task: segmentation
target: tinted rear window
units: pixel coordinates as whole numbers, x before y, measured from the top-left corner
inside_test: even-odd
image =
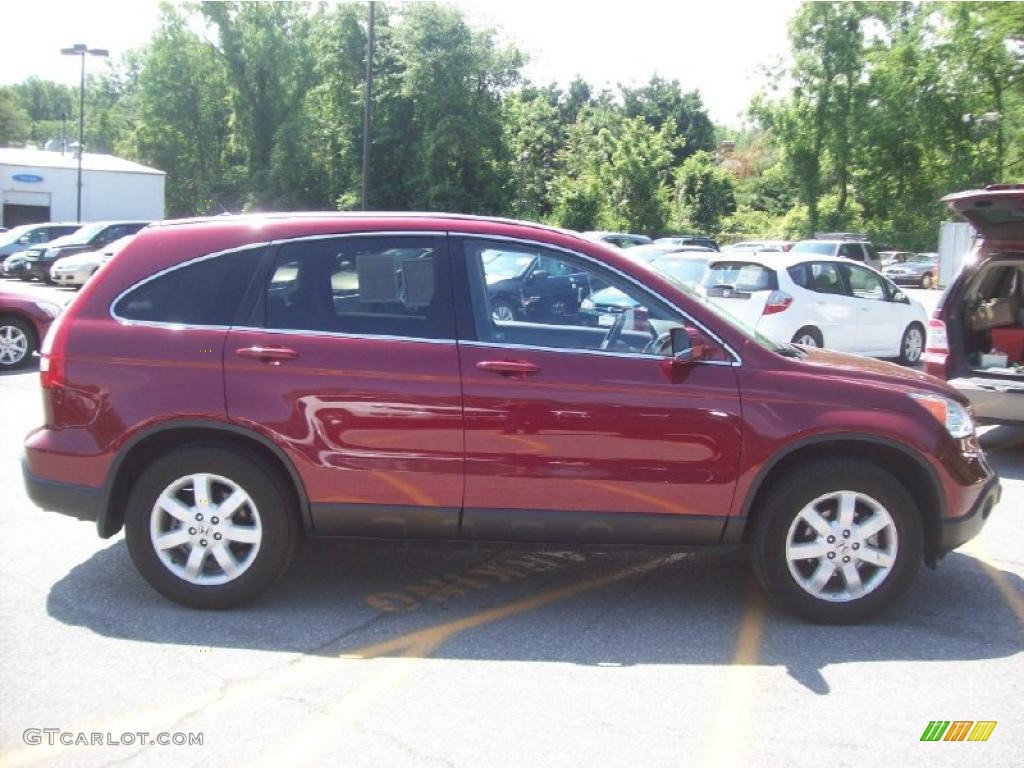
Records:
[[[707,268],[702,284],[706,288],[722,286],[731,288],[735,290],[748,292],[778,289],[778,281],[775,271],[762,265],[754,263],[733,261],[725,262],[719,261]]]
[[[114,315],[126,320],[160,322],[188,325],[215,326],[231,325],[236,316],[245,291],[263,253],[263,247],[218,256],[175,269],[140,285],[121,298],[114,306]]]

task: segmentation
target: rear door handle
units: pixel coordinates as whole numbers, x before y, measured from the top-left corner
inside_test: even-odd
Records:
[[[524,376],[537,374],[540,370],[539,366],[531,362],[514,360],[501,360],[497,361],[482,361],[475,363],[478,370],[496,373],[508,376],[513,375]]]
[[[289,361],[298,357],[298,352],[292,349],[283,347],[268,347],[252,346],[254,347],[240,348],[236,350],[236,355],[259,360],[263,362],[272,363],[278,363],[284,361]]]

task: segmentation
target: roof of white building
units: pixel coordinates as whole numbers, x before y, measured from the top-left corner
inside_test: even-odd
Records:
[[[22,148],[0,148],[0,165],[77,169],[77,157],[70,152],[62,154],[58,151],[50,151]],[[145,166],[126,159],[110,155],[85,152],[82,157],[82,170],[148,174],[155,175],[166,175],[164,171]]]

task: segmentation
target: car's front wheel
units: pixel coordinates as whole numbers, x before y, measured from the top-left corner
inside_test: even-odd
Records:
[[[218,446],[197,445],[180,448],[154,462],[142,472],[129,495],[125,527],[128,548],[135,565],[150,585],[164,596],[183,605],[198,608],[230,608],[255,599],[283,573],[291,557],[297,535],[297,516],[292,495],[267,463],[243,450],[231,450]]]
[[[824,459],[803,465],[775,483],[757,511],[752,544],[755,569],[766,591],[783,606],[807,620],[828,623],[851,623],[864,620],[889,607],[909,586],[922,560],[923,536],[919,510],[904,486],[893,476],[876,465],[856,459]]]

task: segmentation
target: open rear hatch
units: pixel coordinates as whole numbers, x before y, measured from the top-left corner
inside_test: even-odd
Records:
[[[1011,240],[1024,241],[1024,184],[1003,184],[1001,185],[990,185],[984,189],[964,191],[946,196],[942,199],[951,209],[970,222],[977,232],[987,240]]]

